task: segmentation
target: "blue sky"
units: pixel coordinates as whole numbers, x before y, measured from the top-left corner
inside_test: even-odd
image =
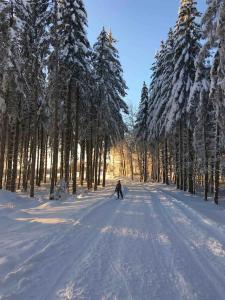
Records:
[[[135,109],[138,105],[143,81],[150,82],[150,69],[151,65],[154,61],[154,56],[160,45],[160,41],[166,38],[169,28],[175,24],[177,17],[180,0],[84,0],[88,15],[88,21],[89,25],[88,30],[89,39],[92,45],[95,41],[103,26],[107,29],[111,29],[115,38],[118,40],[117,47],[119,50],[121,62],[124,70],[124,77],[129,88],[127,98],[127,103],[132,104]],[[198,5],[200,12],[204,12],[206,0],[198,0]]]

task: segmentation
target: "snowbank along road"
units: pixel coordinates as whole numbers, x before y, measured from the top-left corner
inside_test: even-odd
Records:
[[[111,196],[112,189],[84,195],[75,201],[71,199],[63,202],[56,201],[42,203],[24,198],[5,192],[0,193],[0,299],[9,300],[31,300],[80,299],[101,300],[105,299],[166,300],[186,299],[219,300],[225,299],[225,213],[223,209],[215,207],[212,203],[205,203],[197,197],[192,197],[177,191],[173,188],[160,185],[145,185],[134,183],[127,183],[125,190],[125,198],[122,202]]]

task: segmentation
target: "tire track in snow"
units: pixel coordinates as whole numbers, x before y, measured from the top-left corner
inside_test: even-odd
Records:
[[[126,277],[120,267],[120,259],[121,257],[120,252],[123,247],[124,243],[120,243],[120,245],[116,245],[117,249],[115,251],[115,246],[114,241],[111,237],[115,234],[110,232],[113,227],[118,223],[118,216],[116,212],[111,210],[108,210],[112,218],[106,217],[108,221],[102,229],[106,229],[105,233],[96,238],[91,246],[82,256],[77,266],[77,271],[72,272],[70,279],[67,279],[67,283],[64,283],[68,288],[72,283],[80,280],[80,285],[78,290],[82,289],[82,284],[86,282],[90,277],[94,277],[92,273],[94,269],[99,268],[94,280],[99,280],[98,291],[92,290],[91,296],[89,295],[90,289],[84,290],[84,293],[79,296],[71,294],[71,299],[93,299],[100,299],[101,290],[99,292],[100,286],[104,287],[107,292],[102,299],[111,299],[114,294],[112,289],[113,279],[114,278],[119,276],[120,280],[125,288],[131,300],[130,288],[126,280]],[[124,201],[118,201],[114,199],[116,206],[117,211],[123,205]],[[65,288],[63,293],[62,291],[62,295],[66,292],[67,288]],[[79,279],[79,274],[82,274],[83,277]],[[127,189],[125,194],[129,193]],[[97,213],[101,214],[104,212],[99,212]],[[102,293],[106,292],[103,289]],[[98,278],[100,274],[101,279]],[[75,293],[77,290],[77,288],[75,288]],[[100,224],[97,225],[99,226],[101,230]],[[112,277],[112,273],[114,274]],[[119,278],[117,281],[119,282]]]
[[[225,257],[225,252],[224,248],[225,242],[225,236],[223,231],[218,228],[216,223],[210,223],[209,221],[205,221],[204,217],[203,217],[196,211],[190,207],[186,204],[182,203],[180,199],[163,190],[158,190],[161,194],[165,195],[168,200],[171,199],[170,203],[172,203],[174,207],[174,210],[178,210],[178,214],[182,215],[182,219],[186,218],[189,221],[187,225],[184,222],[183,227],[187,232],[191,233],[192,237],[190,240],[196,249],[198,249],[198,245],[200,246],[207,245],[206,240],[212,239],[215,243],[218,242],[220,247],[217,252],[219,259],[220,253],[222,257]],[[216,254],[211,252],[205,253],[206,248],[200,255],[204,255],[206,259],[210,260],[214,254],[214,259]],[[217,263],[217,268],[221,269],[221,270],[225,276],[225,262],[221,267],[221,259]],[[213,265],[215,272],[219,272],[214,265]],[[196,246],[196,240],[199,241]],[[203,245],[200,244],[200,240],[201,241]]]
[[[147,214],[146,215],[146,224],[150,223],[149,227],[148,225],[149,229],[148,231],[150,235],[150,246],[149,253],[155,269],[157,270],[157,280],[159,283],[163,283],[163,286],[168,286],[172,284],[167,272],[168,271],[165,265],[164,259],[163,258],[160,254],[159,242],[157,239],[161,232],[163,232],[161,224],[158,217],[153,217],[151,220],[151,216],[154,216],[155,211],[153,205],[154,198],[152,197],[150,198],[151,202],[147,201],[146,204],[151,213]],[[163,287],[159,285],[157,287],[157,282],[154,282],[154,289],[151,294],[152,299],[161,299],[162,295],[162,294],[166,294],[163,291]],[[171,288],[171,290],[167,292],[167,297],[166,295],[167,300],[171,299],[175,299],[177,295],[173,288]],[[148,198],[149,196],[149,191],[145,189],[147,192]]]
[[[102,205],[99,212],[98,210],[98,215],[104,216],[103,222],[98,219],[98,225],[96,229],[92,232],[89,230],[87,230],[87,234],[81,229],[79,236],[76,237],[76,243],[79,244],[79,238],[84,236],[87,237],[87,241],[84,243],[82,240],[82,247],[79,251],[79,255],[74,256],[69,264],[69,268],[64,268],[64,273],[60,275],[58,279],[53,286],[50,291],[46,298],[46,300],[52,299],[55,300],[56,298],[55,290],[53,294],[50,292],[59,285],[61,286],[61,292],[63,295],[63,286],[70,286],[72,279],[78,275],[83,274],[82,267],[84,264],[87,268],[91,263],[96,260],[100,253],[96,248],[101,244],[104,237],[98,233],[99,229],[102,226],[108,224],[114,217],[114,215],[110,209],[108,209],[105,211],[111,214],[109,215],[101,212]],[[115,209],[116,209],[119,203],[115,203],[113,199],[109,201],[114,203]],[[71,299],[78,299],[73,297],[73,293],[71,291]],[[89,218],[90,214],[85,217]],[[87,223],[91,223],[90,219]],[[59,296],[60,299],[65,299]],[[80,296],[82,300],[82,295],[80,295]],[[106,204],[110,204],[109,202]],[[63,281],[62,279],[63,276]]]
[[[31,256],[26,259],[23,263],[16,267],[16,269],[7,274],[5,278],[0,281],[1,289],[1,293],[5,299],[19,299],[19,295],[21,295],[21,300],[30,299],[23,295],[25,289],[25,292],[28,285],[31,285],[34,281],[30,279],[33,277],[35,278],[35,274],[32,274],[33,264],[36,264],[38,269],[40,261],[44,259],[47,260],[47,264],[51,269],[51,261],[53,257],[53,265],[55,261],[54,255],[49,257],[49,253],[55,253],[55,249],[60,252],[56,254],[59,258],[63,254],[65,254],[68,249],[74,247],[76,250],[76,244],[68,245],[68,239],[71,235],[70,241],[72,240],[77,230],[79,232],[78,237],[82,235],[79,224],[82,224],[91,214],[95,214],[95,211],[113,201],[110,196],[106,199],[104,198],[100,200],[93,204],[85,210],[84,214],[79,218],[78,223],[74,227],[70,227],[59,235],[55,237],[55,236],[41,249],[40,249]],[[91,235],[87,237],[85,245],[90,243],[95,237]],[[4,296],[4,291],[7,291],[10,290],[10,294],[5,294]],[[60,279],[61,275],[59,274],[57,277]],[[65,271],[68,267],[64,267]],[[41,276],[39,280],[43,279]],[[35,280],[36,283],[38,280]],[[67,264],[70,265],[70,263]]]
[[[193,243],[193,242],[186,234],[185,239],[183,233],[178,225],[174,223],[173,218],[174,214],[171,219],[171,216],[169,212],[170,208],[163,205],[161,200],[159,196],[154,191],[149,190],[150,193],[155,195],[154,207],[157,214],[161,219],[164,226],[165,230],[170,238],[173,242],[173,244],[179,247],[179,252],[184,254],[185,250],[187,254],[185,258],[191,258],[194,262],[194,264],[191,264],[199,267],[195,270],[197,272],[201,271],[199,275],[205,278],[210,284],[213,288],[214,292],[211,291],[211,295],[209,298],[205,298],[208,296],[203,295],[202,298],[198,298],[198,297],[202,295],[197,295],[197,300],[198,299],[211,299],[217,295],[218,295],[219,299],[224,299],[225,288],[220,288],[224,286],[224,275],[220,274],[215,268],[213,264],[207,259]],[[170,202],[167,194],[164,200]],[[157,193],[161,192],[161,190],[157,188]],[[173,214],[176,212],[173,210]],[[186,214],[183,212],[184,216]],[[194,253],[193,248],[195,251]],[[217,278],[214,280],[212,279]],[[191,279],[191,277],[188,278]]]

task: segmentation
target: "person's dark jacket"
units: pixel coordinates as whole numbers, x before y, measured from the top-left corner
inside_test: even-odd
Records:
[[[122,187],[121,188],[121,183],[117,183],[115,191],[121,191]]]

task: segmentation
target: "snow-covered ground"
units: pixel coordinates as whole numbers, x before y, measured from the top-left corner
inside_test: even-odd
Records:
[[[92,300],[121,299],[150,300],[161,299],[170,300],[189,299],[216,300],[225,299],[225,211],[223,207],[217,207],[211,203],[206,203],[198,197],[194,197],[177,191],[172,187],[151,184],[127,183],[125,189],[125,200],[118,200],[111,196],[112,192],[111,187],[96,193],[90,193],[84,194],[75,200],[71,198],[63,202],[57,201],[45,202],[28,199],[24,196],[18,196],[5,192],[0,192],[0,299],[9,300],[25,300],[88,299]]]

